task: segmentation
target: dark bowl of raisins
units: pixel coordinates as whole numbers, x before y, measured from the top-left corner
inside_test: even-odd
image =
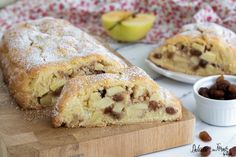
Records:
[[[197,113],[200,119],[205,122],[212,125],[219,126],[229,126],[236,125],[236,76],[226,75],[217,75],[213,76],[205,77],[199,80],[194,84],[193,89],[194,97],[196,101],[196,107]]]

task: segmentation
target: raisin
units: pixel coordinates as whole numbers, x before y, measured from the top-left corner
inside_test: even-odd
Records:
[[[107,106],[104,110],[104,114],[110,114],[112,111],[112,107],[110,105],[108,108]]]
[[[180,44],[179,46],[178,44],[178,49],[181,50],[183,50],[185,47],[185,45]]]
[[[104,109],[104,114],[107,114],[111,116],[112,118],[116,119],[120,119],[121,118],[121,114],[119,113],[117,113],[113,111],[111,106],[107,107]]]
[[[101,74],[106,72],[102,70],[101,70],[94,70],[95,75],[96,74]]]
[[[162,54],[160,53],[155,53],[153,57],[159,59],[163,58],[162,57]]]
[[[102,90],[97,91],[100,93],[101,98],[104,98],[106,94],[106,90],[104,89]]]
[[[165,112],[171,115],[175,114],[176,112],[176,110],[172,107],[167,107],[165,111],[167,111]]]
[[[226,80],[220,80],[222,81],[218,81],[216,82],[217,88],[217,89],[225,91],[227,91],[229,86],[230,86],[230,82]]]
[[[198,91],[199,95],[201,95],[201,96],[209,98],[209,93],[208,95],[209,89],[205,87],[201,87]]]
[[[213,84],[210,88],[209,90],[217,89],[217,85],[215,84]]]
[[[172,59],[174,55],[174,53],[170,52],[167,54],[167,58],[169,59]]]
[[[236,94],[234,93],[230,93],[226,95],[225,98],[227,100],[229,100],[236,99]]]
[[[218,67],[219,66],[214,63],[210,64],[214,67]]]
[[[180,44],[176,45],[177,47],[180,51],[181,52],[186,54],[188,51],[188,47],[184,45]]]
[[[152,100],[152,101],[149,102],[149,106],[148,107],[152,110],[156,111],[159,107],[159,106],[158,102]]]
[[[222,90],[213,89],[209,91],[210,94],[210,98],[223,100],[224,98],[224,91]]]
[[[214,84],[208,89],[205,87],[201,87],[198,91],[199,94],[205,97],[212,98],[210,99],[227,100],[236,99],[236,86],[235,84],[231,84],[229,81],[225,80],[223,75],[221,75],[221,76],[217,78],[215,84]]]
[[[203,132],[200,132],[199,137],[202,141],[207,142],[211,141],[212,139],[210,135],[205,131],[201,131]]]
[[[114,95],[113,95],[112,99],[117,102],[119,102],[123,100],[124,100],[124,98],[122,94],[116,94]]]
[[[200,59],[199,64],[200,67],[205,68],[208,63],[209,62],[203,59]]]
[[[198,50],[194,49],[191,49],[190,52],[191,55],[194,56],[201,56],[202,52]]]
[[[236,146],[235,146],[231,148],[229,150],[229,156],[236,156]]]
[[[132,13],[132,18],[136,18],[137,16],[137,14],[136,13]]]
[[[211,147],[207,146],[205,146],[199,151],[201,152],[201,156],[209,156],[211,153]]]
[[[135,99],[134,98],[134,93],[131,93],[130,96],[131,100]]]
[[[232,84],[230,85],[229,86],[228,91],[233,94],[236,94],[236,85]]]

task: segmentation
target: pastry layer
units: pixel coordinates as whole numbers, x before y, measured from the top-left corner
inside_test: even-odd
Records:
[[[55,127],[63,126],[70,127],[84,127],[105,126],[113,124],[118,124],[120,125],[140,122],[163,121],[173,121],[181,119],[182,113],[180,101],[167,91],[160,87],[142,70],[136,67],[132,67],[123,70],[120,74],[107,74],[84,76],[79,76],[68,81],[64,87],[60,96],[57,102],[53,113],[52,122]]]
[[[219,25],[211,23],[199,23],[197,24],[190,24],[183,27],[180,33],[175,36],[168,39],[162,44],[152,52],[150,53],[149,58],[152,62],[161,67],[173,71],[185,73],[195,75],[199,75],[203,76],[219,74],[236,74],[236,37],[235,33]]]
[[[109,48],[104,47],[104,45],[88,34],[77,28],[64,20],[49,18],[43,18],[38,20],[25,22],[17,25],[5,32],[2,38],[0,49],[1,66],[3,71],[5,81],[8,85],[11,93],[15,98],[18,104],[24,108],[40,108],[52,105],[55,98],[59,95],[60,91],[67,80],[78,75],[85,75],[105,73],[107,72],[112,73],[118,72],[120,68],[126,67],[126,64],[119,58],[113,54]]]

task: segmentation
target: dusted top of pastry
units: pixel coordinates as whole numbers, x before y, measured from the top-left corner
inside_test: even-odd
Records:
[[[47,63],[66,61],[78,56],[81,57],[86,56],[92,54],[100,54],[112,60],[116,61],[121,64],[124,64],[123,61],[111,53],[109,49],[105,48],[102,44],[93,37],[74,26],[65,20],[57,19],[50,17],[40,19],[21,23],[15,26],[6,32],[3,37],[3,42],[4,46],[8,47],[9,51],[9,57],[12,57],[12,61],[19,65],[19,66],[23,66],[27,69],[33,66],[41,65]],[[23,53],[17,53],[19,52],[25,52]]]
[[[120,58],[113,54],[110,48],[97,40],[92,36],[72,25],[67,21],[48,17],[32,21],[24,22],[13,27],[4,33],[0,47],[0,58],[4,79],[8,85],[10,92],[15,98],[19,105],[25,108],[41,108],[53,105],[54,101],[60,93],[66,81],[78,75],[88,75],[104,73],[117,73],[121,69],[127,66]]]
[[[219,25],[212,23],[197,23],[193,24],[184,25],[178,34],[168,39],[152,52],[150,53],[149,58],[152,62],[161,67],[167,69],[178,72],[186,73],[188,74],[204,76],[220,74],[236,74],[236,34],[230,30]]]
[[[201,36],[206,35],[211,36],[217,38],[221,38],[219,39],[227,43],[231,46],[234,46],[235,48],[236,38],[236,34],[232,31],[226,28],[214,23],[194,23],[190,24],[184,25],[180,31],[179,35],[185,35],[196,36]]]

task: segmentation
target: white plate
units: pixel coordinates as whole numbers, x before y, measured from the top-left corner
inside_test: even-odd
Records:
[[[150,68],[154,70],[154,71],[167,77],[178,81],[190,84],[194,84],[197,80],[201,79],[203,77],[191,75],[185,74],[179,72],[175,72],[165,69],[162,68],[157,66],[153,63],[147,59],[145,61]]]

